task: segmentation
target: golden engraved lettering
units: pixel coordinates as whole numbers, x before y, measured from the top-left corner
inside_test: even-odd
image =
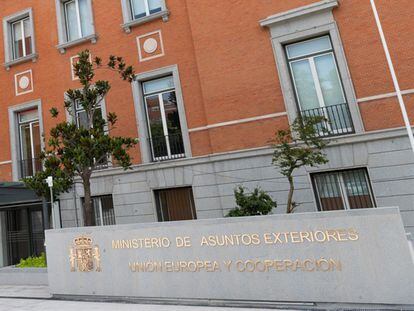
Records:
[[[229,272],[230,272],[231,264],[232,264],[232,260],[228,260],[230,261],[223,261],[224,264]]]
[[[325,242],[326,240],[326,236],[325,232],[321,231],[315,231],[314,233],[314,237],[317,242]]]
[[[305,269],[305,271],[311,272],[315,270],[314,263],[312,260],[308,259],[306,259],[305,261],[304,259],[303,265]]]
[[[331,239],[337,241],[338,241],[337,236],[336,238],[337,232],[336,230],[327,230],[326,233],[326,237],[327,241],[331,241]]]
[[[355,241],[359,239],[359,235],[357,231],[354,229],[352,228],[348,230],[348,234],[349,240],[354,241]]]
[[[299,232],[290,232],[290,239],[292,243],[303,243],[303,241],[301,241],[300,237]]]
[[[264,233],[263,238],[264,236],[264,243],[267,244],[273,244],[272,237],[273,236],[269,233]]]

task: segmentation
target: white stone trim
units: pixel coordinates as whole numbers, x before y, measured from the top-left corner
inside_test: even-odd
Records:
[[[334,0],[324,0],[313,4],[277,14],[259,22],[261,26],[269,27],[271,40],[273,48],[275,60],[285,104],[288,115],[289,122],[293,123],[296,118],[300,113],[295,95],[288,64],[285,55],[285,45],[291,43],[302,41],[310,38],[329,34],[336,60],[339,73],[354,126],[355,132],[360,133],[364,131],[363,123],[356,97],[342,44],[340,37],[339,30],[337,26],[332,13],[332,9],[338,6],[338,1]]]
[[[177,64],[170,66],[146,72],[140,73],[135,76],[135,80],[132,84],[132,88],[137,125],[139,136],[139,141],[142,160],[143,163],[151,163],[151,151],[148,142],[148,126],[146,113],[141,83],[144,81],[154,79],[168,75],[172,75],[174,83],[181,128],[184,147],[185,151],[185,156],[190,159],[192,156],[191,146],[183,96],[182,91],[178,68]]]
[[[253,117],[235,120],[225,122],[217,123],[201,127],[193,128],[189,129],[189,132],[193,132],[207,130],[213,128],[221,127],[226,126],[245,123],[255,121],[267,119],[281,117],[281,116],[285,116],[288,114],[285,112],[278,112],[280,113],[276,113],[264,115]]]
[[[312,13],[317,13],[326,10],[331,10],[339,5],[337,0],[324,0],[315,3],[297,8],[280,13],[272,15],[264,19],[259,22],[262,27],[271,25],[277,23],[283,22],[291,19],[299,17],[299,18]]]
[[[161,30],[157,30],[152,32],[141,35],[136,38],[137,42],[139,58],[139,61],[142,62],[161,57],[165,55],[164,48],[163,40]],[[161,53],[156,55],[147,57],[143,57],[141,48],[141,44],[140,39],[153,35],[156,35],[154,34],[159,34],[160,45]]]
[[[4,161],[0,162],[0,165],[5,165],[13,163],[12,162],[12,160],[6,160],[8,161]]]
[[[69,42],[67,40],[64,11],[63,6],[63,2],[66,0],[55,0],[56,10],[57,23],[58,33],[58,44],[56,47],[62,54],[65,53],[66,49],[89,41],[93,44],[95,44],[97,40],[98,36],[97,36],[94,22],[94,18],[92,4],[92,0],[87,0],[88,7],[91,18],[92,34],[83,37]]]
[[[366,102],[376,100],[388,98],[397,96],[397,93],[395,92],[389,92],[391,93],[386,93],[370,96],[357,99],[358,103]],[[402,90],[401,93],[403,95],[407,95],[412,94],[414,93],[414,89],[409,89],[405,90]]]
[[[75,74],[73,67],[74,63],[73,64],[74,59],[79,58],[79,54],[77,54],[70,57],[70,66],[72,81],[79,80],[79,77],[76,77]],[[89,60],[91,64],[92,62],[92,54],[90,51],[89,56]]]
[[[27,70],[22,72],[16,73],[14,77],[15,83],[15,92],[16,96],[19,96],[25,94],[30,93],[34,91],[34,87],[33,74],[31,69]],[[30,73],[30,77],[31,89],[27,90],[28,91],[19,92],[18,89],[18,81],[17,76],[22,75],[27,73]]]
[[[161,18],[164,22],[168,21],[170,12],[168,10],[166,6],[165,0],[162,1],[162,11],[152,14],[146,16],[138,19],[133,19],[131,13],[131,9],[130,0],[121,0],[122,13],[123,17],[123,23],[121,26],[127,34],[131,32],[131,28],[151,21],[157,19]]]
[[[39,127],[40,131],[41,143],[41,149],[44,150],[45,148],[44,133],[43,118],[42,107],[42,103],[40,99],[38,99],[29,102],[14,106],[8,107],[9,121],[10,145],[11,149],[12,167],[12,175],[13,181],[19,181],[19,175],[18,162],[20,158],[19,143],[19,139],[17,114],[20,112],[31,109],[36,108],[38,112]]]
[[[211,161],[222,161],[226,160],[247,158],[273,154],[274,149],[269,146],[239,150],[217,153],[188,158],[183,158],[175,160],[162,162],[155,162],[133,165],[133,170],[126,171],[118,167],[109,168],[101,171],[97,171],[93,173],[93,178],[97,178],[105,176],[110,176],[127,174],[131,173],[151,171],[169,168],[174,168],[191,165],[211,163]],[[327,148],[335,146],[374,141],[397,138],[406,136],[406,131],[404,127],[400,127],[390,129],[367,132],[357,134],[353,134],[341,137],[327,138],[330,142]]]
[[[4,65],[8,71],[11,66],[22,63],[30,61],[36,62],[38,55],[36,52],[35,35],[33,16],[33,12],[32,8],[29,8],[3,18],[3,37],[4,41],[5,61]],[[11,35],[11,23],[26,17],[29,17],[30,25],[32,33],[31,38],[31,45],[32,53],[21,58],[13,59],[13,51],[12,53],[13,45]]]

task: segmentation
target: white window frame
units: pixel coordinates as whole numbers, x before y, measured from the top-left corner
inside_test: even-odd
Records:
[[[173,87],[160,90],[154,92],[144,93],[144,99],[147,122],[150,141],[153,142],[152,134],[150,128],[150,121],[147,102],[147,97],[151,97],[157,95],[160,107],[160,112],[162,121],[163,131],[164,136],[167,149],[167,158],[172,158],[173,156],[171,152],[170,140],[166,138],[169,136],[166,117],[164,103],[163,99],[163,95],[167,93],[174,92],[176,96],[176,91],[175,86]],[[154,155],[154,161],[159,161],[163,160],[166,156],[156,157]],[[178,158],[185,157],[185,153],[181,154],[173,154]],[[181,118],[180,120],[180,130],[181,128]],[[171,76],[172,80],[173,78],[172,74]],[[147,82],[152,81],[151,79]],[[151,148],[153,148],[151,143]],[[152,79],[157,80],[158,79]],[[178,111],[178,105],[177,108]]]
[[[150,147],[148,143],[148,130],[146,110],[142,85],[143,82],[167,76],[172,74],[177,102],[178,112],[180,120],[180,124],[185,153],[185,158],[191,158],[192,156],[191,146],[183,97],[179,73],[177,64],[170,66],[142,73],[136,75],[132,84],[132,88],[137,126],[139,135],[139,139],[142,161],[144,163],[153,163]]]
[[[30,61],[36,62],[38,55],[36,52],[35,36],[32,7],[3,18],[3,35],[4,39],[5,61],[4,65],[8,71],[11,66],[25,62]],[[24,56],[17,58],[14,57],[14,35],[12,31],[12,27],[14,23],[22,22],[27,19],[29,19],[29,25],[32,31],[31,40],[31,53],[26,55],[25,42],[25,37],[22,38],[24,47],[23,50]],[[24,36],[24,25],[22,25],[22,33]]]
[[[19,138],[19,145],[20,149],[19,156],[19,161],[32,160],[36,159],[35,158],[35,154],[33,136],[33,126],[38,123],[39,129],[40,132],[40,124],[38,112],[36,109],[37,113],[37,117],[35,118],[24,121],[23,120],[22,122],[20,117],[22,112],[23,113],[27,111],[22,111],[18,112],[17,117],[18,128]],[[32,159],[23,159],[23,147],[22,130],[22,126],[24,125],[29,125],[30,133],[30,146],[32,155]],[[34,174],[37,170],[36,169],[36,165],[35,161],[32,161],[32,167]],[[23,177],[27,177],[29,176],[25,176]]]
[[[58,35],[59,41],[56,47],[62,54],[66,52],[66,49],[70,48],[89,41],[94,45],[97,41],[98,37],[95,30],[93,11],[92,4],[92,0],[87,0],[87,5],[91,18],[90,24],[91,22],[92,34],[85,36],[82,35],[81,21],[80,16],[79,4],[78,0],[59,0],[55,0],[56,8],[57,19]],[[78,29],[80,36],[80,38],[70,41],[68,41],[68,31],[66,13],[65,5],[69,2],[74,2],[72,1],[76,1],[76,5]]]
[[[299,114],[295,96],[295,91],[292,82],[288,63],[285,51],[285,45],[324,35],[330,35],[332,48],[336,57],[336,63],[343,86],[343,90],[346,95],[346,97],[355,133],[360,133],[364,132],[364,127],[357,100],[347,63],[338,28],[331,10],[339,6],[338,0],[323,0],[314,3],[283,12],[272,15],[260,21],[260,25],[269,29],[274,56],[279,77],[280,88],[284,98],[285,106],[289,122],[292,124]]]
[[[79,121],[78,115],[83,112],[85,112],[85,109],[80,105],[78,101],[74,103],[73,107],[73,111],[74,123],[79,127]],[[98,108],[95,109],[101,109],[101,114],[102,118],[106,121],[106,116],[103,111],[103,101],[101,101]]]
[[[70,34],[69,30],[68,11],[67,7],[69,4],[74,2],[75,3],[76,11],[76,15],[78,31],[78,35],[79,39],[83,37],[81,25],[81,21],[79,4],[79,0],[70,0],[63,2],[64,10],[65,30],[66,37],[66,41],[68,42],[73,41],[69,39]]]
[[[319,81],[319,77],[317,71],[314,59],[325,55],[331,55],[336,69],[337,78],[340,83],[341,91],[342,96],[344,100],[343,104],[348,104],[348,103],[344,89],[335,55],[332,45],[330,37],[327,35],[323,36],[319,36],[315,38],[300,41],[292,44],[288,44],[285,48],[286,53],[293,85],[299,110],[302,111],[302,103],[301,103],[293,71],[292,63],[299,62],[306,60],[308,61],[311,70],[312,78],[314,84],[317,97],[319,105],[319,108],[325,108],[330,106],[326,106],[323,96],[322,88]],[[324,37],[328,37],[330,48],[321,50],[317,52],[310,54],[304,54],[289,58],[287,46],[297,45],[314,40],[320,39]],[[324,125],[329,132],[335,134],[340,134],[344,132],[349,132],[353,130],[350,128],[332,129],[330,122],[326,122]],[[329,117],[327,111],[323,109],[324,117],[329,120]],[[351,120],[352,123],[352,117]]]
[[[28,20],[30,25],[30,17],[28,16],[21,19],[11,23],[11,25],[12,35],[11,33],[12,43],[13,59],[17,59],[22,57],[26,57],[26,56],[31,54],[32,53],[28,54],[26,52],[26,45],[25,34],[24,23],[27,19]],[[21,57],[17,57],[15,56],[16,52],[16,48],[15,41],[16,43],[15,36],[14,27],[16,24],[20,24],[21,29],[22,41],[22,50],[23,54]]]
[[[123,15],[123,23],[121,26],[127,34],[131,32],[131,28],[145,23],[157,19],[161,19],[165,22],[167,22],[169,18],[169,11],[166,5],[166,0],[162,0],[162,4],[161,11],[156,13],[150,14],[148,0],[145,0],[146,16],[141,18],[135,19],[133,15],[133,10],[131,0],[121,0],[121,4]]]
[[[66,118],[68,122],[73,122],[77,127],[79,126],[78,121],[78,113],[83,112],[85,111],[81,105],[78,105],[78,103],[74,103],[71,108],[71,110],[69,113],[66,109]],[[107,118],[106,103],[104,98],[100,103],[99,107],[101,111],[101,115],[103,119],[107,122]],[[107,156],[107,163],[105,169],[108,168],[112,167],[112,160],[111,156]],[[107,131],[108,130],[108,126],[106,124],[103,130]],[[64,97],[66,101],[68,98],[67,94],[65,93]]]
[[[40,132],[40,137],[43,137],[44,133],[43,120],[42,108],[42,104],[40,99],[32,101],[11,107],[10,106],[8,110],[9,116],[9,125],[10,141],[11,151],[12,169],[12,173],[13,181],[19,181],[19,166],[20,152],[19,148],[20,144],[19,141],[20,137],[19,130],[18,114],[28,110],[37,109],[38,113],[39,126]],[[44,150],[45,146],[45,142],[44,139],[41,139],[41,150]]]
[[[367,184],[368,193],[372,204],[372,208],[375,208],[376,206],[375,200],[370,179],[367,172],[366,168],[359,167],[361,168],[350,169],[348,170],[331,171],[325,172],[320,173],[321,174],[327,173],[331,174],[335,174],[337,178],[338,186],[340,193],[344,209],[342,210],[351,210],[347,191],[346,184],[344,180],[343,174],[350,171],[357,170],[363,171],[366,184]],[[316,195],[318,210],[323,212],[320,194],[318,187],[316,179],[314,182],[314,190]],[[313,178],[319,174],[315,173]]]

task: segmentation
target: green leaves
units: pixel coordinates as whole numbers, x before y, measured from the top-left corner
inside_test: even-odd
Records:
[[[234,190],[237,207],[231,210],[227,215],[227,217],[253,216],[262,215],[266,215],[270,213],[272,209],[277,207],[277,203],[264,191],[257,187],[253,191],[252,193],[248,194],[245,193],[245,188],[240,186]]]
[[[75,121],[74,109],[75,105],[83,109],[85,118],[79,126],[74,122],[62,122],[55,125],[50,131],[46,151],[41,154],[44,170],[36,173],[33,177],[24,179],[25,184],[40,196],[48,198],[49,194],[49,189],[45,182],[46,178],[51,175],[54,179],[54,193],[57,197],[61,192],[67,192],[73,185],[76,176],[80,176],[85,188],[89,186],[91,173],[110,158],[125,169],[129,169],[132,164],[128,151],[138,143],[135,138],[111,136],[109,132],[118,120],[117,115],[111,112],[107,115],[108,123],[102,118],[100,104],[111,88],[109,81],[100,80],[94,81],[95,70],[102,67],[102,59],[95,57],[92,63],[89,51],[85,50],[79,53],[78,61],[72,67],[82,86],[78,89],[67,89],[64,107]],[[133,68],[126,65],[122,57],[109,56],[108,69],[115,69],[120,75],[123,80],[132,81],[135,74]],[[57,108],[51,108],[50,113],[55,119],[59,113]]]
[[[293,172],[298,169],[304,166],[310,166],[312,167],[324,164],[328,162],[326,155],[322,152],[328,143],[319,136],[326,131],[325,125],[328,121],[323,116],[316,116],[314,117],[300,117],[296,119],[288,130],[280,130],[276,132],[273,157],[272,160],[273,165],[279,167],[281,174],[287,177],[290,185],[290,190],[288,195],[287,212],[292,213],[297,204],[292,201],[294,188],[293,177]]]
[[[289,130],[281,130],[277,131],[275,140],[273,157],[272,162],[274,165],[279,167],[282,174],[287,177],[291,176],[294,170],[304,166],[315,166],[327,163],[328,161],[325,154],[321,151],[326,147],[327,142],[320,137],[320,133],[326,131],[325,127],[322,125],[326,123],[326,118],[316,116],[318,117],[310,117],[298,118],[294,121]]]
[[[52,118],[56,118],[57,117],[59,113],[57,108],[53,107],[49,110],[50,114],[51,112]]]
[[[47,266],[46,259],[46,255],[43,251],[39,257],[29,256],[29,257],[25,259],[21,258],[19,264],[16,265],[17,268],[46,268]]]

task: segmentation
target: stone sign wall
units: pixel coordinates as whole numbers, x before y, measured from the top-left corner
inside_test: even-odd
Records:
[[[269,302],[315,302],[401,304],[414,304],[414,267],[398,208],[376,208],[361,210],[205,220],[52,230],[46,231],[46,239],[50,292],[55,295],[130,297],[152,299],[188,299]]]

